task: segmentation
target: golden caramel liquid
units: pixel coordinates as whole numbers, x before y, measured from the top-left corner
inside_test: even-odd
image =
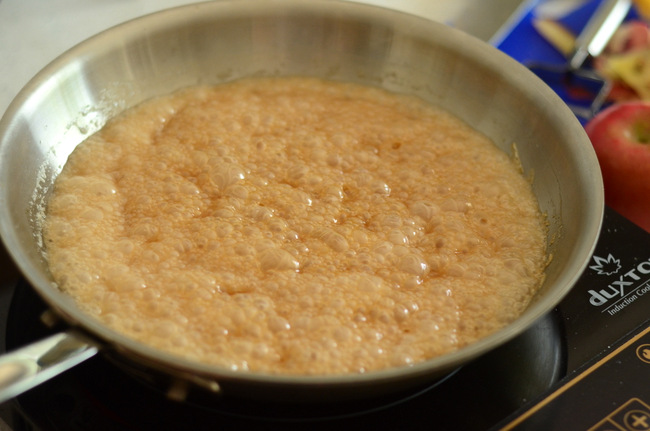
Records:
[[[508,324],[524,310],[542,280],[545,261],[545,224],[529,185],[514,162],[491,141],[445,111],[411,98],[364,86],[301,78],[256,78],[213,87],[192,88],[133,107],[75,149],[57,180],[48,208],[45,237],[50,269],[59,287],[74,297],[81,308],[112,328],[146,344],[194,360],[238,370],[290,374],[329,374],[356,373],[416,363],[460,348]]]

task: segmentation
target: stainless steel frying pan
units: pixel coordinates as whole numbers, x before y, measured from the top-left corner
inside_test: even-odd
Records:
[[[14,100],[0,122],[0,231],[6,247],[26,279],[72,330],[0,359],[0,399],[5,399],[100,351],[168,377],[171,388],[201,387],[211,391],[274,399],[299,395],[300,399],[353,398],[392,391],[435,379],[511,339],[552,309],[573,285],[588,262],[599,233],[604,205],[602,183],[597,159],[579,122],[560,99],[528,70],[493,47],[445,25],[382,8],[332,0],[239,0],[201,3],[164,11],[120,25],[96,36],[66,52],[33,78]],[[308,75],[380,86],[395,91],[415,95],[446,108],[494,140],[507,153],[515,143],[526,174],[533,176],[533,189],[549,222],[549,254],[553,254],[542,289],[522,316],[507,327],[459,351],[411,366],[355,375],[319,376],[278,376],[233,371],[193,362],[159,351],[122,336],[80,311],[69,297],[59,291],[52,282],[42,250],[40,226],[51,186],[73,148],[115,114],[144,100],[191,85],[216,83],[254,75]]]

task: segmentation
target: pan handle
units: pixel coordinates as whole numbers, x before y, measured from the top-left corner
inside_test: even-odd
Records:
[[[72,330],[55,334],[46,338],[0,356],[0,403],[18,395],[44,382],[92,357],[99,351],[98,347],[80,334]]]

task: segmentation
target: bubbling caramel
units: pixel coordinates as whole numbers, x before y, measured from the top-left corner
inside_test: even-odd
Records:
[[[44,234],[51,273],[60,288],[74,297],[82,309],[113,329],[153,347],[203,363],[264,373],[311,375],[357,373],[412,364],[454,351],[503,327],[521,314],[542,281],[545,262],[545,224],[529,185],[513,162],[485,137],[445,111],[413,98],[370,87],[305,78],[254,78],[212,87],[192,88],[141,104],[115,119],[75,149],[58,178],[49,204]]]

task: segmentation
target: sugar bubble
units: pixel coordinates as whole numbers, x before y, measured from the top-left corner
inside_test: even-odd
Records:
[[[299,270],[300,265],[299,261],[290,253],[280,248],[267,248],[258,253],[258,259],[260,266],[263,271],[276,270]]]

